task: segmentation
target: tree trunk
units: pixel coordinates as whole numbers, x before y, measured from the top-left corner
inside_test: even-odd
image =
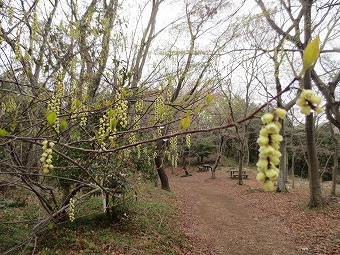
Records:
[[[239,168],[238,179],[238,183],[239,185],[243,185],[243,168],[244,152],[244,141],[241,137],[240,142],[239,159]]]
[[[157,172],[161,182],[161,187],[162,189],[170,191],[169,181],[164,168],[163,159],[162,152],[163,154],[162,146],[163,148],[163,142],[162,140],[157,143],[158,152],[157,150],[157,155],[154,160],[156,160],[155,161]]]
[[[292,186],[292,188],[295,188],[295,152],[293,149],[292,154],[292,161],[291,165],[292,163],[291,170]]]
[[[333,162],[332,176],[332,180],[331,195],[334,196],[336,195],[336,183],[338,171],[338,160],[339,154],[338,145],[339,145],[333,129],[334,126],[331,123],[330,126],[332,137],[333,141],[334,139],[335,144],[335,148],[333,156]]]
[[[248,166],[249,166],[250,157],[249,148],[249,140],[248,136],[246,137],[245,138],[245,143],[244,150],[245,156],[244,154],[245,158],[245,165]]]
[[[322,207],[323,203],[322,198],[321,188],[319,176],[319,164],[318,160],[316,147],[315,142],[315,133],[313,112],[306,117],[306,136],[307,152],[309,164],[308,163],[309,185],[310,194],[309,207],[314,208]],[[304,15],[305,20],[304,29],[305,40],[304,47],[306,47],[311,37],[311,7],[314,0],[306,0],[304,5],[305,11]],[[304,75],[303,81],[304,83],[304,89],[311,89],[311,69],[308,69]]]
[[[310,194],[309,207],[312,208],[317,207],[321,207],[323,203],[322,202],[322,198],[320,181],[319,176],[319,165],[315,143],[314,126],[314,122],[313,115],[312,113],[306,117],[306,131],[307,147],[307,151],[309,162],[308,172],[309,176],[309,182]]]
[[[219,150],[218,155],[215,162],[213,167],[212,168],[211,179],[216,179],[216,170],[221,158],[223,153],[223,149],[224,145],[225,137],[224,135],[221,135]]]

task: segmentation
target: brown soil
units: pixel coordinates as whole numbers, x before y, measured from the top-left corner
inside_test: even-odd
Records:
[[[217,179],[210,179],[210,172],[199,172],[194,168],[190,168],[191,177],[180,177],[184,172],[178,172],[169,176],[172,191],[178,196],[180,207],[182,211],[182,219],[180,223],[192,246],[184,251],[183,254],[228,255],[282,255],[315,254],[340,254],[340,212],[340,199],[334,199],[324,208],[320,210],[312,210],[305,208],[308,201],[308,187],[305,181],[296,183],[296,188],[292,189],[287,193],[265,192],[261,189],[261,185],[255,180],[255,173],[251,172],[249,178],[244,181],[244,186],[237,185],[237,180],[230,178],[229,173],[222,171],[217,171]]]

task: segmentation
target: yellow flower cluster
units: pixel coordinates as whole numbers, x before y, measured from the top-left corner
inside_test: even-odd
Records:
[[[148,151],[147,147],[144,147],[142,153],[143,151],[143,155],[147,155],[147,163],[150,167],[151,165],[151,158],[148,152]]]
[[[131,150],[129,149],[131,148],[128,148],[123,150],[123,155],[125,159],[126,157],[126,159],[130,157]]]
[[[16,41],[14,50],[15,54],[15,58],[16,60],[20,60],[22,56],[20,42],[21,41],[17,42]]]
[[[4,115],[6,112],[10,113],[15,111],[17,109],[17,105],[13,97],[10,96],[9,98],[5,96],[4,101],[8,101],[6,103],[2,102],[1,105],[1,111],[0,116]]]
[[[144,104],[143,100],[137,100],[135,108],[136,108],[136,112],[138,113],[142,113],[143,112]]]
[[[13,24],[14,14],[14,7],[12,6],[10,6],[7,15],[8,13],[8,19],[9,25],[12,25]]]
[[[74,199],[72,198],[70,198],[69,203],[69,218],[71,222],[73,222],[75,218],[74,213],[75,215],[75,206]]]
[[[80,118],[80,122],[79,125],[83,127],[86,126],[87,122],[87,120],[88,112],[87,112],[83,103],[75,97],[74,96],[71,100],[71,107],[70,111],[71,115],[71,121],[74,122],[78,117]]]
[[[41,156],[40,160],[43,165],[43,172],[45,173],[49,173],[49,170],[53,169],[54,167],[52,164],[52,148],[54,145],[55,144],[51,141],[52,142],[48,142],[48,140],[44,140],[42,143],[43,147],[42,145],[43,152]]]
[[[301,107],[300,112],[306,115],[310,115],[312,109],[315,113],[320,113],[324,110],[318,105],[321,103],[322,99],[320,96],[315,95],[314,91],[309,89],[307,90],[303,90],[301,93],[299,98],[297,99],[296,104]]]
[[[108,116],[108,114],[105,114],[100,118],[99,123],[100,121],[100,126],[98,130],[98,135],[101,142],[101,149],[106,150],[106,148],[107,144],[104,141],[108,134],[113,134],[117,132],[116,127],[115,127],[112,129],[111,130],[110,124],[110,120],[111,120]],[[109,140],[112,141],[114,140],[114,136],[113,135],[109,135]]]
[[[128,138],[130,144],[133,144],[137,142],[136,136],[134,132],[130,133],[130,134]]]
[[[117,118],[122,128],[125,128],[127,125],[127,116],[128,102],[121,93],[117,93],[114,97],[114,103],[115,101],[114,110],[115,110],[117,114]]]
[[[156,123],[163,120],[164,115],[165,111],[165,105],[163,96],[158,96],[155,101],[154,103],[155,109],[154,108],[155,114],[155,121]]]
[[[191,136],[192,135],[188,134],[186,136],[186,144],[189,149],[190,149],[191,145]]]
[[[71,100],[71,107],[70,111],[71,115],[71,120],[73,123],[76,119],[78,115],[78,113],[81,108],[81,101],[77,100],[77,98],[76,97],[72,97]]]
[[[141,115],[136,114],[138,115],[134,116],[134,127],[135,129],[139,129],[141,126]]]
[[[269,113],[264,114],[261,118],[262,122],[265,126],[260,130],[260,136],[257,141],[260,146],[259,153],[259,159],[256,165],[258,172],[256,179],[264,184],[264,189],[269,190],[274,190],[274,181],[278,178],[279,170],[276,166],[280,163],[281,154],[279,150],[280,146],[280,142],[284,139],[279,133],[281,128],[281,124],[279,122],[276,118],[283,119],[287,112],[283,109],[279,108],[275,110],[275,114]]]
[[[37,11],[34,11],[33,14],[32,32],[32,39],[34,40],[36,39],[36,35],[39,30],[39,23],[38,18]]]
[[[141,145],[137,145],[136,147],[137,151],[137,158],[140,159],[141,157]]]
[[[177,168],[178,156],[177,140],[177,136],[175,136],[170,138],[170,149],[172,153],[171,154],[171,163],[174,168]]]
[[[61,74],[59,74],[54,78],[59,80],[59,82],[56,87],[54,95],[54,99],[53,97],[48,103],[47,108],[47,114],[49,114],[55,112],[57,117],[57,118],[53,124],[54,131],[55,130],[58,134],[60,131],[60,121],[59,117],[60,111],[61,100],[64,95],[64,86],[62,82],[61,81]]]
[[[79,125],[83,127],[85,127],[87,123],[88,112],[86,111],[87,112],[82,112],[78,115],[81,117]],[[83,110],[85,110],[84,108]]]

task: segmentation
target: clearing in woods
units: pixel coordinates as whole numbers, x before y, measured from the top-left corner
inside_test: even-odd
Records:
[[[237,180],[231,179],[229,173],[222,171],[217,171],[217,179],[211,180],[209,172],[199,172],[194,168],[190,168],[192,176],[182,177],[183,172],[178,172],[169,176],[172,190],[178,197],[182,215],[181,224],[192,245],[192,250],[186,254],[254,255],[336,254],[340,254],[339,229],[340,224],[339,219],[340,211],[338,198],[334,198],[326,208],[319,210],[310,210],[305,207],[308,200],[308,187],[306,181],[299,181],[294,189],[290,189],[290,193],[263,192],[260,185],[255,178],[255,173],[249,172],[249,180],[245,179],[243,186],[236,185]]]

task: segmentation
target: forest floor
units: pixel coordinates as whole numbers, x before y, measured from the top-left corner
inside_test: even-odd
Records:
[[[231,179],[228,172],[229,168],[217,172],[217,179],[211,179],[211,172],[198,172],[196,167],[188,169],[192,176],[182,177],[183,170],[168,175],[172,191],[177,195],[182,216],[180,224],[192,247],[183,254],[226,255],[271,255],[320,254],[340,254],[340,197],[327,199],[325,207],[317,210],[307,209],[308,197],[308,181],[299,178],[295,179],[295,188],[289,188],[289,193],[264,192],[260,184],[255,178],[255,171],[249,171],[249,178],[244,180],[244,185],[240,186],[235,179]],[[322,183],[322,189],[329,194],[329,183]]]

